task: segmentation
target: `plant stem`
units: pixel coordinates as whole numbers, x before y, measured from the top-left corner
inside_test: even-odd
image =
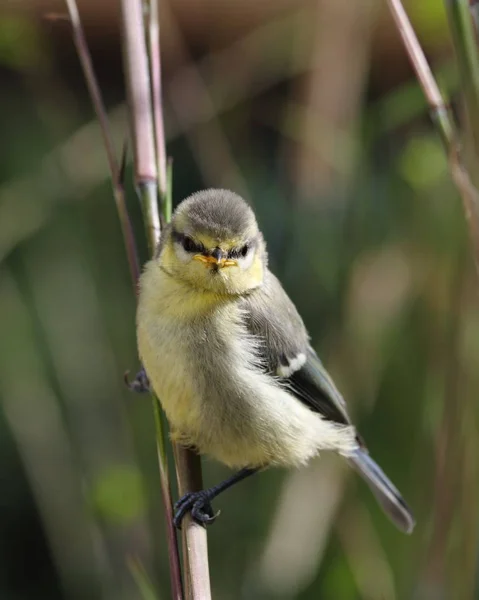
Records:
[[[135,156],[135,167],[136,179],[140,192],[150,252],[153,253],[160,239],[160,219],[157,200],[158,192],[162,203],[163,220],[167,222],[171,214],[171,167],[167,170],[161,91],[161,63],[160,56],[158,7],[155,0],[151,0],[149,32],[150,64],[154,71],[150,77],[147,69],[148,61],[141,0],[122,0],[123,23],[125,34],[125,60],[131,107]],[[195,524],[187,524],[183,531],[187,571],[186,580],[191,583],[191,597],[195,600],[207,600],[211,597],[210,590],[206,533],[205,529]],[[190,451],[174,445],[177,475],[180,491],[191,491],[202,488],[201,463],[199,457]],[[155,399],[154,404],[162,489],[169,494],[169,483],[159,407]],[[165,501],[169,541],[171,545],[176,539],[172,518],[171,501],[167,507]],[[178,556],[176,551],[174,565],[170,551],[170,567],[175,580],[178,567]]]
[[[451,144],[455,143],[455,127],[435,79],[432,73],[425,56],[404,8],[402,4],[401,0],[388,0],[392,14],[420,84],[426,97],[434,121],[447,151],[449,151]]]
[[[78,11],[76,0],[66,0],[72,30],[73,40],[77,51],[93,106],[99,122],[110,171],[115,201],[123,235],[132,282],[135,290],[139,274],[139,261],[133,231],[127,210],[123,183],[119,164],[116,158],[107,115],[101,93],[93,67],[91,58]]]
[[[152,129],[147,120],[146,97],[141,95],[144,89],[143,84],[149,89],[147,62],[139,66],[147,68],[135,70],[135,57],[141,56],[141,36],[134,35],[130,27],[124,26],[130,35],[127,39],[125,55],[133,58],[127,62],[129,75],[133,70],[137,77],[130,88],[133,92],[130,96],[132,104],[133,127],[138,136],[134,139],[142,142],[135,145],[135,173],[142,200],[142,207],[151,252],[159,239],[160,225],[156,195],[156,166],[151,164],[148,143]],[[75,0],[66,0],[73,32],[73,37],[84,73],[90,95],[100,124],[113,184],[115,199],[125,241],[132,280],[135,294],[139,275],[138,257],[132,229],[128,216],[122,178],[122,171],[116,159],[103,100],[93,67]],[[155,411],[156,436],[160,471],[160,481],[167,525],[171,580],[173,597],[177,600],[182,600],[182,585],[176,535],[172,521],[172,507],[167,465],[167,459],[161,425],[160,414]]]
[[[167,166],[167,189],[165,202],[163,208],[163,217],[167,223],[170,221],[172,213],[172,168],[173,164],[172,159],[168,159]]]
[[[477,273],[479,277],[479,222],[478,217],[479,195],[464,164],[461,150],[459,145],[456,127],[440,91],[407,15],[402,4],[401,0],[388,0],[392,14],[418,79],[430,108],[431,116],[442,141],[448,160],[449,167],[452,178],[461,197],[469,231]]]
[[[121,0],[123,27],[123,50],[128,93],[128,100],[133,137],[135,173],[137,183],[144,181],[157,181],[157,173],[154,146],[154,133],[150,92],[150,84],[148,58],[146,44],[144,36],[143,11],[141,0]]]
[[[135,560],[130,558],[129,563],[130,571],[139,589],[144,600],[158,600],[157,594],[152,584],[142,566],[142,565]]]
[[[140,198],[150,254],[153,254],[160,240],[161,224],[158,206],[158,195],[161,199],[163,220],[167,223],[171,216],[171,199],[172,177],[171,161],[167,164],[161,93],[161,64],[159,38],[159,21],[157,0],[150,0],[149,42],[150,64],[149,66],[141,0],[121,0],[124,40],[123,47],[134,151],[135,179]],[[73,36],[93,104],[100,124],[112,179],[116,203],[125,241],[133,284],[136,292],[139,271],[137,254],[132,230],[126,207],[121,168],[116,160],[103,101],[93,68],[75,0],[66,0],[72,26]],[[179,600],[183,598],[181,575],[176,534],[173,523],[171,492],[161,414],[158,401],[153,395],[153,405],[162,497],[164,502],[173,598]],[[209,578],[206,531],[191,521],[184,526],[185,555],[188,568],[187,579],[190,584],[190,597],[196,600],[208,600],[211,596]],[[201,460],[195,454],[180,447],[174,447],[179,489],[183,492],[202,488]]]
[[[138,189],[141,205],[146,235],[150,256],[153,256],[157,246],[160,240],[161,232],[160,216],[158,208],[158,187],[156,181],[146,179],[138,182]]]
[[[161,233],[158,205],[158,177],[154,139],[154,124],[150,91],[150,77],[143,17],[143,8],[141,0],[121,0],[124,38],[123,48],[134,152],[135,178],[139,193],[149,249],[152,256],[159,242]],[[167,457],[163,434],[161,413],[158,408],[158,400],[153,396],[153,403],[161,488],[165,512],[172,592],[174,599],[179,600],[183,597],[181,576],[176,533],[172,518],[172,507],[170,483],[168,473]]]
[[[149,19],[148,36],[150,55],[152,96],[158,172],[159,192],[161,203],[163,220],[167,224],[171,218],[172,206],[172,161],[166,161],[166,149],[161,88],[161,62],[159,36],[160,30],[158,0],[149,0]],[[184,521],[182,532],[186,597],[193,600],[208,600],[211,596],[209,572],[206,529],[193,522],[188,516]],[[202,482],[201,462],[198,455],[173,443],[179,492],[181,496],[188,491],[203,489]]]
[[[184,580],[187,600],[211,600],[211,594],[208,559],[206,528],[194,522],[188,513],[184,518],[182,524],[182,531],[184,566]],[[174,443],[174,448],[178,487],[180,497],[189,491],[202,489],[201,463],[200,458],[197,454],[185,450]]]
[[[460,74],[462,87],[464,92],[466,115],[468,125],[467,130],[468,134],[472,140],[475,156],[479,156],[479,121],[478,117],[479,97],[479,61],[475,31],[469,3],[469,0],[446,0],[446,6]]]
[[[166,151],[165,136],[162,105],[161,53],[160,52],[160,28],[158,0],[149,0],[149,11],[148,34],[149,53],[151,70],[151,82],[153,109],[156,152],[159,191],[162,209],[166,201],[168,181]]]
[[[471,0],[470,4],[470,8],[471,16],[473,20],[476,31],[477,33],[479,30],[479,2],[476,0]]]

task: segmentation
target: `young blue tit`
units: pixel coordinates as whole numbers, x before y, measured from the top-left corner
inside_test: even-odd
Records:
[[[351,422],[343,399],[309,342],[309,337],[300,315],[276,278],[269,270],[265,243],[252,210],[241,197],[227,190],[212,189],[193,194],[179,205],[164,232],[155,257],[147,264],[141,277],[137,322],[138,349],[146,374],[166,413],[174,440],[212,457],[239,472],[211,489],[186,494],[176,505],[175,523],[178,527],[188,511],[197,522],[207,524],[215,519],[210,502],[223,490],[261,469],[271,466],[297,467],[306,463],[322,450],[334,451],[345,457],[366,481],[386,513],[402,531],[410,533],[414,526],[413,516],[399,492],[373,460]]]

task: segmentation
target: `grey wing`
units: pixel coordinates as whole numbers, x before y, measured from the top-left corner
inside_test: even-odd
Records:
[[[344,424],[350,424],[345,402],[309,342],[309,338],[303,322],[294,305],[275,276],[267,271],[263,286],[242,300],[242,306],[249,331],[260,340],[260,349],[261,357],[271,373],[279,377],[295,396],[315,411],[333,421]]]
[[[267,271],[264,285],[242,301],[250,333],[261,340],[262,358],[272,373],[280,377],[296,397],[312,409],[330,420],[343,424],[350,424],[345,402],[316,354],[310,345],[305,327],[294,306],[275,277]],[[412,513],[396,488],[381,469],[369,455],[362,439],[356,433],[358,446],[349,457],[349,462],[366,481],[386,513],[401,530],[410,533],[414,527],[414,519]]]

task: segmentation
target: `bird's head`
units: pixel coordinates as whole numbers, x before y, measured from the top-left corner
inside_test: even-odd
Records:
[[[175,211],[158,250],[158,260],[161,268],[173,277],[199,290],[205,290],[220,294],[244,294],[262,284],[267,258],[264,241],[252,210],[240,196],[227,190],[211,189],[196,193],[181,202]]]

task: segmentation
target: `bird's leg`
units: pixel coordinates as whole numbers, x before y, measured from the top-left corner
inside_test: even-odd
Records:
[[[175,505],[175,510],[174,523],[177,528],[181,528],[181,522],[185,515],[190,511],[192,517],[197,523],[205,525],[210,524],[215,520],[219,513],[214,513],[210,503],[218,495],[230,487],[256,472],[259,469],[249,468],[244,468],[217,485],[207,489],[195,492],[187,492]]]
[[[127,371],[124,376],[124,380],[126,385],[130,391],[140,393],[145,393],[150,391],[150,383],[148,377],[144,368],[142,367],[140,371],[136,375],[134,379],[130,382],[128,378],[129,372]]]

